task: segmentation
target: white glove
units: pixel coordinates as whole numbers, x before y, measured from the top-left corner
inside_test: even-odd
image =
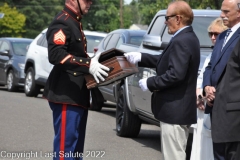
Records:
[[[147,86],[147,79],[149,78],[144,78],[139,80],[139,85],[142,90],[142,91],[146,91],[149,90]]]
[[[129,62],[133,64],[135,64],[141,61],[142,54],[139,52],[126,52],[128,53],[124,53],[124,55]]]
[[[92,74],[96,82],[99,83],[99,77],[102,81],[106,80],[102,77],[104,76],[108,76],[108,73],[105,71],[109,71],[109,68],[99,63],[98,60],[101,54],[97,54],[96,56],[91,59],[90,67],[89,70],[90,74]]]

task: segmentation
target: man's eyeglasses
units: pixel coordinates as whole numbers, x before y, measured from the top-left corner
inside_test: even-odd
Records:
[[[167,22],[170,17],[175,17],[177,15],[172,15],[168,16],[165,16],[165,19]]]
[[[215,32],[208,32],[209,37],[212,37],[214,34],[214,37],[216,37],[221,33]]]

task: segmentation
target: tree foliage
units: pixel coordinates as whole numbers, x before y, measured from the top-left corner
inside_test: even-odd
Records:
[[[223,0],[184,0],[189,3],[192,8],[197,9],[207,9],[205,8],[210,7],[212,9],[220,9],[221,5],[221,4]]]
[[[55,15],[63,8],[64,4],[64,0],[50,0],[52,1],[46,0],[6,0],[4,1],[10,5],[10,6],[15,7],[19,10],[19,12],[23,13],[26,17],[25,30],[27,31],[22,35],[25,37],[33,38],[37,35],[38,35],[40,31],[47,27],[50,23]]]
[[[10,8],[7,3],[3,3],[5,4],[2,6],[0,6],[0,12],[4,13],[4,18],[0,19],[0,36],[5,37],[21,37],[22,35],[25,31],[23,28],[24,28],[26,18],[24,14],[19,13],[15,7],[14,8]]]
[[[145,24],[149,25],[153,17],[159,10],[166,9],[170,3],[174,1],[175,0],[133,0],[131,4],[131,5],[136,6],[137,6],[138,10],[138,19],[140,24]],[[212,9],[220,9],[221,5],[221,4],[223,0],[184,0],[194,9],[205,9],[208,7],[210,7]]]
[[[129,28],[130,25],[135,24],[149,25],[151,21],[154,16],[159,10],[166,9],[169,3],[175,0],[134,0],[129,4],[125,4],[121,7],[120,2],[125,0],[94,0],[90,10],[88,14],[83,17],[82,21],[84,29],[98,31],[109,32],[116,29],[120,28],[121,24],[121,19],[123,19],[123,28]],[[7,16],[5,15],[12,15],[11,10],[3,11],[7,13],[5,13],[4,22],[10,22],[17,18],[18,22],[14,23],[23,28],[22,30],[16,29],[16,32],[19,32],[24,37],[34,38],[40,31],[47,27],[48,27],[55,15],[63,9],[65,0],[5,0],[1,0],[0,7],[6,2],[11,8],[15,8],[15,11],[23,14],[16,15],[11,17],[11,20],[6,20]],[[221,4],[223,0],[184,0],[194,9],[205,9],[210,6],[213,9],[220,9]],[[24,18],[23,13],[26,18],[25,26],[19,24]],[[119,13],[123,13],[121,18]],[[9,36],[13,36],[10,33]],[[25,30],[27,32],[22,32]]]
[[[119,9],[119,4],[120,6],[119,0],[110,0],[112,1],[106,0],[96,0],[98,1],[94,1],[88,14],[84,15],[82,22],[85,29],[92,30],[100,31],[109,32],[117,28],[119,28],[120,24]]]

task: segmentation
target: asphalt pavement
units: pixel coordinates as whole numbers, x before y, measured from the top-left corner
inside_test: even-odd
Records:
[[[0,159],[6,160],[13,159],[27,160],[25,159],[38,160],[40,159],[49,160],[55,155],[52,153],[53,131],[51,111],[46,100],[42,99],[40,94],[37,98],[27,97],[22,91],[18,92],[8,92],[4,87],[0,87]],[[85,149],[83,154],[84,160],[96,160],[100,159],[107,160],[161,160],[160,141],[160,128],[156,126],[147,124],[143,124],[139,135],[137,138],[129,138],[117,137],[115,129],[115,108],[108,108],[104,107],[101,112],[89,111],[85,143]]]

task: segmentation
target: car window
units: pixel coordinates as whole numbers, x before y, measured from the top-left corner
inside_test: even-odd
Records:
[[[128,43],[135,45],[140,46],[143,39],[143,36],[134,36],[130,37],[130,42]]]
[[[108,42],[112,35],[111,33],[110,35],[108,35],[104,40],[103,45],[104,51],[106,49]]]
[[[165,28],[162,38],[162,42],[169,42],[171,39],[173,35],[168,34],[168,28],[166,25]]]
[[[192,26],[194,30],[195,34],[196,34],[200,42],[200,45],[203,46],[212,46],[212,43],[208,35],[207,29],[210,24],[213,20],[217,18],[218,17],[194,17],[194,20]],[[162,41],[164,42],[168,42],[172,39],[170,38],[173,36],[168,34],[168,29],[166,26],[165,29],[164,33],[162,37]]]
[[[117,43],[120,37],[120,34],[113,34],[110,40],[109,41],[108,46],[107,44],[106,50],[113,48],[116,48]]]
[[[98,45],[104,37],[98,36],[89,35],[85,35],[87,40],[87,52],[89,53],[93,53],[94,46],[95,47],[99,46]]]
[[[162,28],[163,28],[165,24],[166,23],[162,23],[165,22],[165,17],[164,16],[160,16],[158,17],[157,17],[155,21],[153,26],[152,27],[149,32],[149,35],[160,35],[160,33],[162,33],[161,27]]]
[[[12,43],[13,51],[16,55],[26,55],[27,50],[29,45],[30,45],[31,42],[14,42]]]
[[[4,41],[3,41],[1,46],[0,49],[0,50],[5,51],[5,50],[9,51],[10,49],[10,47],[8,43]]]
[[[207,29],[210,24],[213,20],[217,18],[218,17],[194,17],[194,20],[192,25],[195,33],[196,33],[197,36],[200,42],[200,45],[203,46],[212,46],[212,43],[208,35],[208,31]]]
[[[43,46],[44,37],[46,39],[45,33],[43,33],[39,39],[37,41],[37,45],[42,46]]]
[[[117,43],[116,48],[119,48],[120,45],[123,44],[123,39],[124,38],[120,37]]]
[[[42,46],[46,48],[48,47],[47,39],[46,38],[46,34],[44,34],[43,37],[42,42]]]

